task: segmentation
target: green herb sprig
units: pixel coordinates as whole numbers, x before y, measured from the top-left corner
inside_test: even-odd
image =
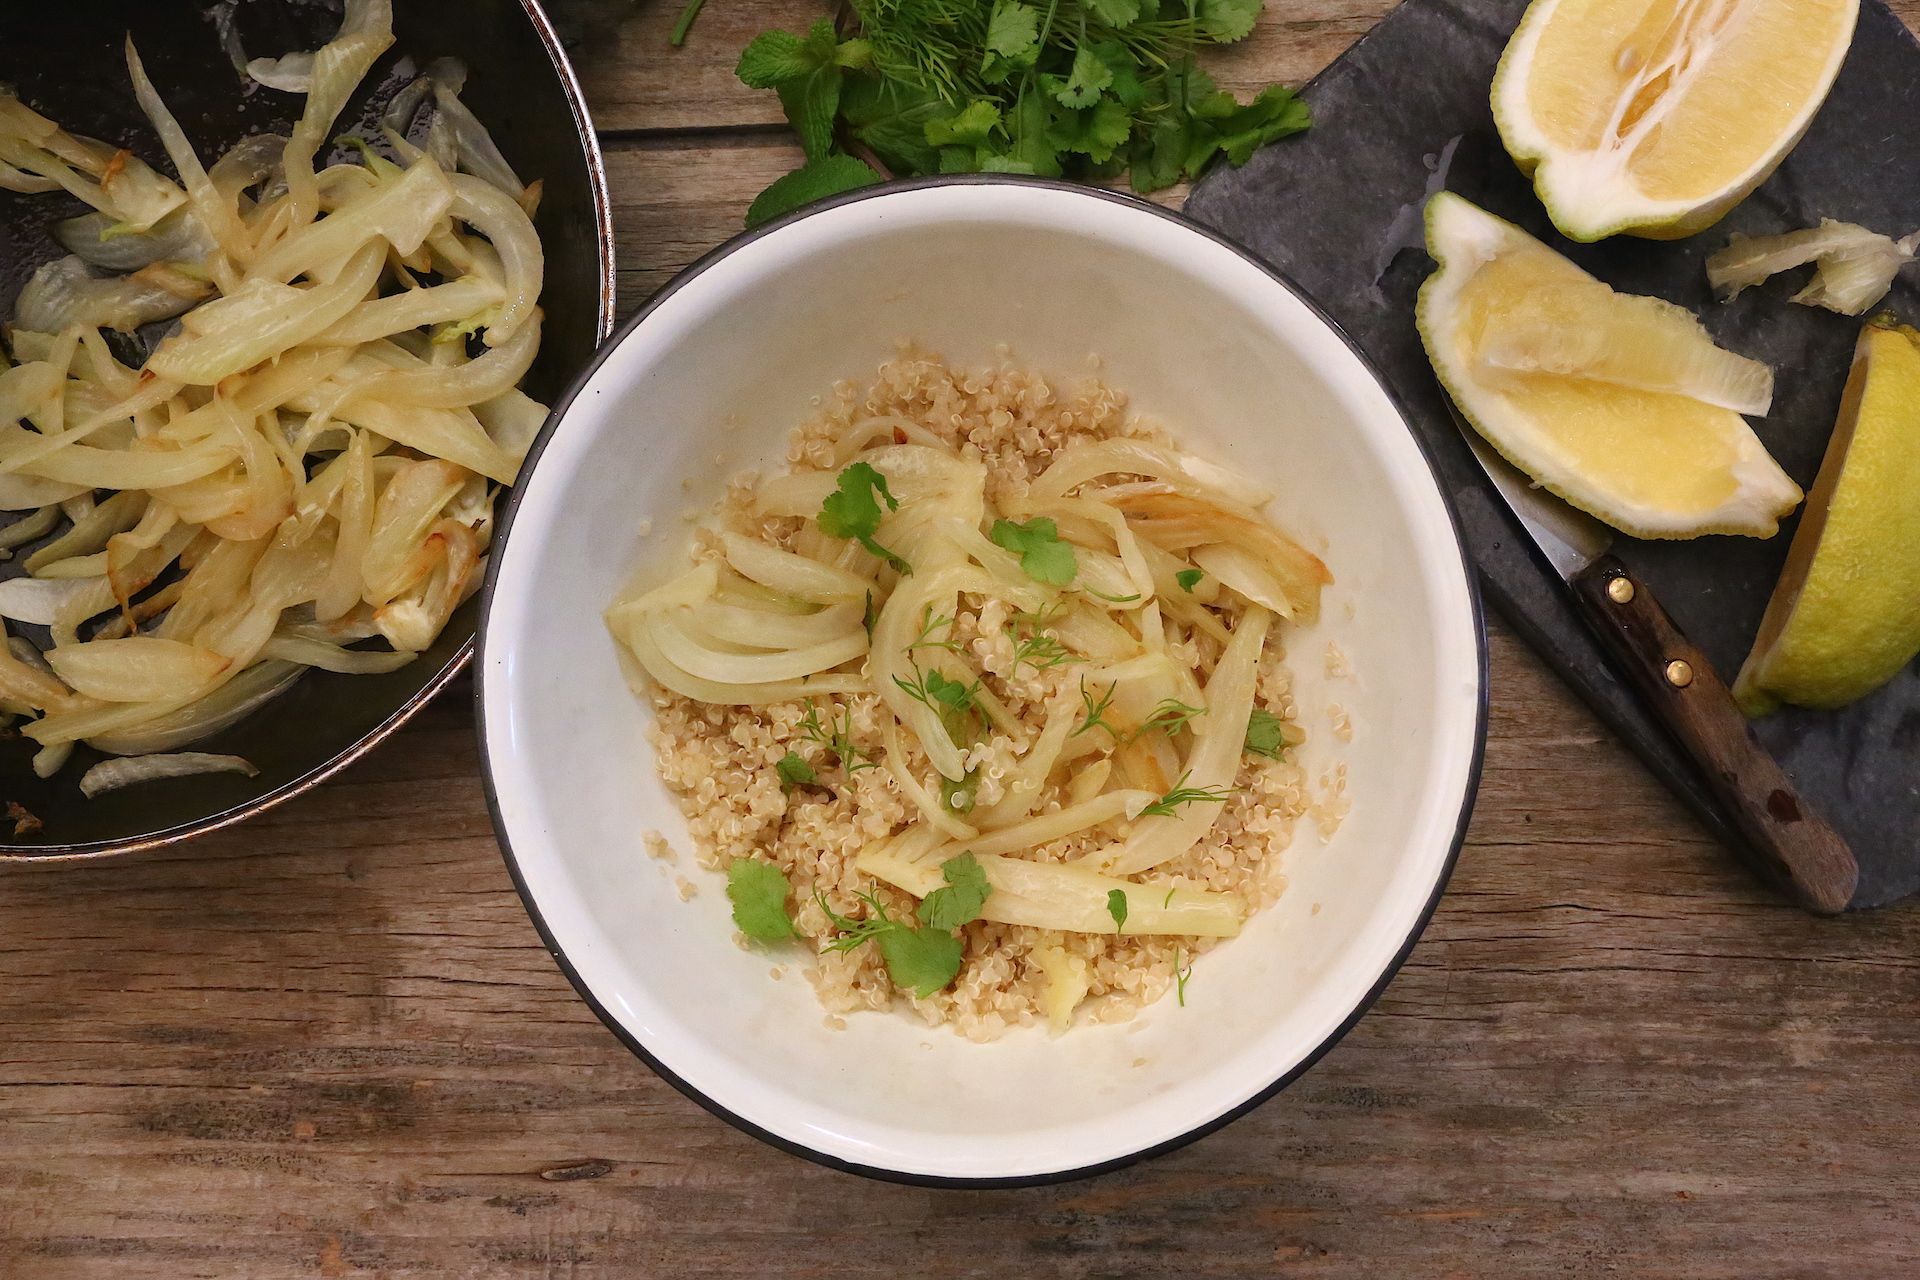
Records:
[[[837,718],[823,722],[813,700],[808,699],[806,714],[797,726],[805,739],[818,745],[831,754],[850,776],[858,771],[879,767],[868,754],[853,743],[851,731],[851,710],[843,710]]]
[[[816,892],[816,900],[839,935],[825,946],[827,951],[846,952],[872,941],[878,947],[893,982],[923,999],[948,986],[959,973],[964,953],[964,941],[953,931],[978,918],[992,887],[974,855],[964,853],[941,864],[945,886],[930,893],[916,908],[917,925],[895,918],[871,890],[857,895],[869,910],[865,918],[857,920],[839,915],[828,905],[823,892]]]
[[[775,91],[805,150],[806,163],[765,190],[748,212],[749,227],[815,200],[896,176],[993,171],[1106,182],[1125,174],[1143,194],[1196,178],[1218,161],[1242,165],[1259,146],[1309,127],[1307,105],[1284,87],[1269,87],[1244,104],[1223,91],[1195,63],[1199,49],[1244,39],[1259,14],[1263,0],[886,0],[846,0],[844,33],[824,18],[802,35],[773,30],[758,36],[743,52],[735,72],[745,84]]]
[[[1143,807],[1139,816],[1175,816],[1180,807],[1193,803],[1223,803],[1231,797],[1232,791],[1224,786],[1197,788],[1185,785],[1188,775],[1183,773],[1174,787],[1157,800]]]
[[[1189,726],[1192,720],[1207,713],[1204,708],[1191,706],[1171,697],[1161,701],[1129,737],[1135,740],[1150,732],[1160,732],[1170,736]]]
[[[1104,729],[1117,745],[1123,736],[1104,718],[1114,699],[1116,686],[1110,683],[1104,694],[1096,698],[1088,688],[1084,675],[1080,680],[1079,691],[1085,714],[1074,730],[1068,735],[1070,739],[1097,728]]]
[[[949,615],[933,616],[931,604],[923,608],[923,627],[914,640],[905,646],[908,652],[923,648],[934,648],[956,653],[963,652],[964,646],[952,638],[953,617]],[[944,640],[935,639],[933,634],[942,628],[948,628],[948,638]]]
[[[912,567],[906,560],[878,543],[875,538],[882,516],[881,501],[889,512],[898,509],[899,503],[890,492],[886,478],[868,463],[856,461],[838,474],[836,491],[825,498],[817,518],[821,531],[830,537],[854,539],[874,555],[884,560],[903,575],[911,575]]]
[[[1014,670],[1024,662],[1037,672],[1084,660],[1069,651],[1060,638],[1043,629],[1054,624],[1064,611],[1064,604],[1057,603],[1033,613],[1017,612],[1011,618],[1009,634],[1014,646]]]

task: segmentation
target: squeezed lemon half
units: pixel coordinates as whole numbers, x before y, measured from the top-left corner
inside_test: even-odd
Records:
[[[1709,227],[1767,178],[1804,133],[1831,87],[1852,39],[1859,0],[1533,0],[1502,57],[1492,88],[1493,117],[1509,153],[1533,178],[1537,194],[1563,235],[1588,242],[1622,232],[1653,238],[1679,238]]]
[[[1854,701],[1892,678],[1920,652],[1920,505],[1914,494],[1920,483],[1920,331],[1878,320],[1862,330],[1835,428],[1818,476],[1753,647],[1735,682],[1735,697],[1750,715],[1764,714],[1783,702],[1830,709]]]
[[[1620,295],[1520,229],[1451,193],[1439,193],[1427,204],[1427,244],[1440,268],[1421,286],[1416,315],[1419,331],[1440,380],[1468,421],[1517,467],[1561,498],[1628,533],[1645,538],[1688,538],[1714,532],[1769,537],[1803,496],[1738,413],[1683,393],[1694,368],[1754,364],[1720,350],[1689,315],[1657,300]],[[1632,352],[1645,349],[1647,325],[1669,350],[1637,372]],[[1516,369],[1529,343],[1550,355],[1539,369]]]

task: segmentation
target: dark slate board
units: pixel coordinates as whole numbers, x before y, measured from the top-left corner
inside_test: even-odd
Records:
[[[1485,478],[1452,424],[1412,323],[1415,291],[1433,267],[1420,245],[1419,206],[1440,184],[1519,224],[1619,289],[1666,298],[1697,311],[1724,346],[1771,362],[1778,378],[1774,412],[1754,427],[1784,468],[1805,488],[1817,471],[1843,386],[1859,322],[1785,302],[1799,277],[1749,290],[1729,305],[1714,301],[1704,279],[1703,260],[1734,231],[1771,232],[1809,226],[1828,215],[1901,236],[1920,222],[1920,46],[1879,0],[1865,0],[1849,61],[1805,139],[1770,180],[1717,227],[1670,244],[1623,238],[1587,247],[1560,238],[1499,143],[1487,102],[1491,75],[1525,0],[1407,0],[1304,90],[1317,122],[1306,135],[1259,151],[1243,169],[1221,169],[1197,185],[1185,210],[1270,260],[1327,310],[1372,358],[1410,414],[1449,490],[1490,599],[1648,764],[1725,842],[1739,841],[1694,770],[1616,676],[1519,525]],[[1842,712],[1784,712],[1759,722],[1756,730],[1806,795],[1853,844],[1862,872],[1855,908],[1883,905],[1920,889],[1920,671],[1911,666],[1886,687]],[[1730,681],[1744,657],[1789,544],[1792,522],[1773,540],[1715,537],[1675,544],[1619,540],[1616,549]],[[1902,279],[1885,305],[1910,321],[1920,320],[1919,268]]]

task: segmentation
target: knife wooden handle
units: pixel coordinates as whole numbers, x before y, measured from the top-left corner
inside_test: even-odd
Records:
[[[1617,557],[1602,556],[1572,580],[1573,592],[1603,641],[1664,725],[1690,754],[1727,813],[1746,836],[1762,872],[1805,908],[1823,915],[1844,911],[1856,888],[1859,868],[1848,845],[1797,793],[1776,760],[1760,743],[1706,657],[1684,637],[1644,583],[1633,578]]]

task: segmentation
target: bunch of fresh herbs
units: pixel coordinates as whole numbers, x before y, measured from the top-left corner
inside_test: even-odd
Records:
[[[839,24],[823,18],[804,35],[775,31],[761,34],[743,52],[736,71],[744,84],[777,92],[806,152],[806,164],[769,186],[748,210],[749,227],[816,199],[893,177],[992,171],[1103,182],[1124,175],[1143,194],[1193,179],[1221,158],[1239,166],[1260,146],[1308,127],[1308,107],[1284,87],[1270,87],[1245,104],[1219,89],[1195,61],[1198,49],[1241,39],[1251,31],[1263,0],[845,0]]]

